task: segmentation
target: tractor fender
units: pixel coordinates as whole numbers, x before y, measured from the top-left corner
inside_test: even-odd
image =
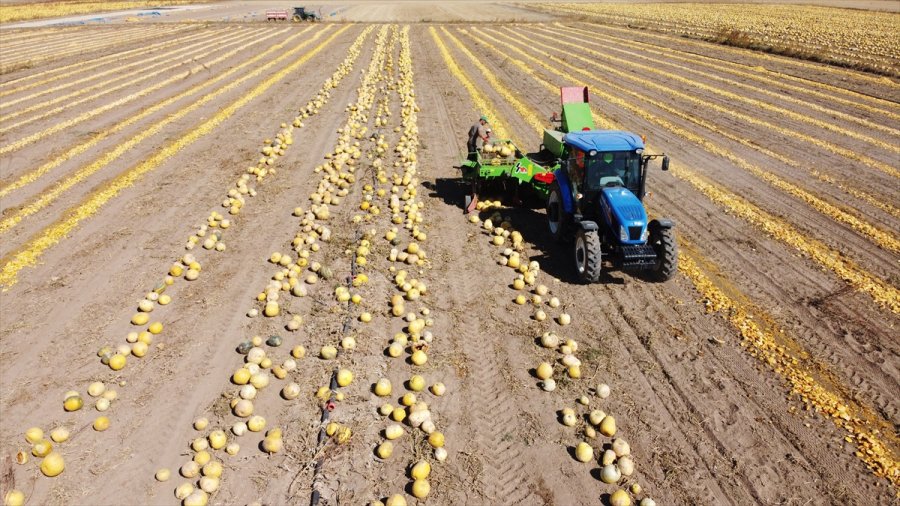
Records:
[[[563,205],[563,210],[568,214],[573,214],[575,209],[571,186],[566,169],[559,169],[554,172],[555,179],[559,186]]]
[[[652,232],[659,229],[671,229],[675,227],[675,223],[671,220],[666,218],[662,218],[656,219],[650,221],[648,225],[648,231]]]
[[[584,220],[576,222],[579,228],[585,231],[595,231],[599,230],[599,226],[596,222],[588,220]]]

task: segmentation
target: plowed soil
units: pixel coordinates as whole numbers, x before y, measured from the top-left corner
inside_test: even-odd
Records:
[[[0,258],[5,273],[53,227],[78,218],[80,222],[7,281],[0,301],[0,494],[19,488],[32,504],[176,504],[177,469],[192,456],[198,416],[227,431],[236,420],[227,403],[239,390],[229,379],[243,358],[234,347],[255,334],[284,336],[279,361],[298,343],[308,350],[289,377],[303,392],[292,402],[277,396],[285,381],[276,379],[255,405],[271,427],[283,428],[285,450],[270,456],[259,450],[260,434],[239,437],[240,454],[216,453],[226,468],[211,504],[301,504],[320,491],[323,504],[363,504],[409,490],[408,464],[422,457],[433,462],[428,504],[605,504],[616,487],[599,481],[599,467],[573,458],[584,431],[561,424],[562,408],[602,409],[617,418],[620,437],[628,440],[637,471],[622,486],[636,483],[659,504],[896,504],[900,476],[874,472],[841,421],[806,403],[783,368],[767,363],[733,323],[734,312],[720,311],[688,272],[665,284],[613,270],[592,286],[577,283],[569,246],[551,241],[543,208],[506,204],[500,212],[524,238],[522,255],[540,263],[543,282],[573,319],[568,327],[532,319],[532,311],[514,303],[513,272],[497,263],[501,251],[461,210],[467,190],[457,171],[468,127],[484,112],[528,150],[537,150],[540,138],[527,115],[548,120],[559,108],[559,93],[547,86],[587,85],[597,117],[647,137],[648,144],[696,177],[731,193],[882,283],[894,298],[900,285],[900,257],[887,238],[897,241],[900,126],[900,84],[884,77],[651,33],[571,22],[497,25],[489,8],[468,12],[469,4],[439,8],[438,20],[472,22],[431,25],[427,5],[401,2],[384,9],[355,5],[343,15],[379,22],[408,22],[419,134],[417,195],[423,206],[427,269],[409,269],[429,286],[423,302],[434,320],[428,364],[419,368],[384,354],[391,337],[405,326],[387,305],[395,290],[385,239],[390,213],[362,226],[353,221],[374,172],[365,156],[349,193],[325,221],[335,234],[316,256],[334,275],[288,306],[305,321],[298,332],[285,331],[283,318],[246,317],[276,269],[268,260],[273,251],[290,251],[298,220],[292,214],[320,184],[319,166],[331,152],[369,69],[381,24],[375,24],[351,70],[304,126],[238,216],[229,216],[221,199],[260,157],[260,149],[312,99],[369,24],[185,24],[164,32],[136,32],[113,45],[54,56],[35,39],[88,40],[95,28],[32,29],[13,32],[45,65],[12,67],[0,76],[0,100],[2,127],[61,108],[0,135]],[[793,243],[702,192],[683,172],[663,173],[652,162],[647,205],[653,215],[674,219],[682,250],[759,325],[774,330],[776,342],[885,444],[887,473],[897,473],[900,367],[897,312]],[[98,349],[125,343],[136,304],[161,281],[212,210],[232,219],[223,251],[193,250],[203,267],[198,280],[174,282],[170,306],[157,306],[150,316],[166,326],[144,358],[131,357],[121,372],[100,364]],[[448,386],[442,398],[421,392],[446,440],[447,462],[435,462],[420,431],[408,427],[390,460],[373,455],[386,424],[370,386],[383,376],[392,380],[394,405],[413,372]],[[553,355],[535,343],[547,329],[577,341],[583,377],[543,392],[533,368]],[[69,426],[74,436],[58,446],[67,469],[56,479],[42,476],[34,456],[24,466],[14,463],[27,427]],[[315,390],[328,383],[335,364],[352,369],[356,378],[330,416],[354,430],[349,443],[317,442],[322,407]],[[387,26],[390,55],[374,93],[393,113],[386,128],[368,125],[393,148],[399,140],[400,102],[390,82],[399,80],[400,27]],[[376,228],[361,309],[336,303],[332,290],[351,273],[352,251],[369,227]],[[96,380],[118,390],[105,433],[90,428],[96,413],[85,389]],[[89,213],[77,210],[152,156],[171,153]],[[860,228],[747,169],[751,165],[871,227]],[[431,32],[433,27],[458,67],[493,111],[482,111],[449,68]],[[317,358],[320,347],[354,335],[358,346],[332,362]],[[293,49],[283,61],[215,95],[185,115],[179,111]],[[169,147],[249,95],[205,135],[175,150]],[[89,173],[82,169],[148,130],[147,137]],[[26,182],[20,179],[84,142],[93,143]],[[61,403],[69,389],[86,396],[83,410],[66,414]],[[145,59],[161,55],[157,75],[103,92],[140,76]],[[306,54],[309,60],[259,92],[257,86]],[[499,17],[537,22],[532,12],[506,5]],[[113,127],[180,93],[185,95],[130,124]],[[612,395],[603,401],[592,393],[599,382],[611,385]],[[171,468],[174,479],[160,484],[152,475],[160,468]],[[67,101],[20,112],[69,92]],[[354,319],[362,309],[376,315],[370,325]],[[448,34],[462,41],[474,60],[452,42]],[[90,77],[111,66],[122,73]],[[552,62],[538,52],[559,48]],[[599,435],[593,446],[602,449],[610,440]],[[47,135],[41,133],[67,121],[69,126]],[[121,77],[92,91],[83,87]],[[505,92],[527,106],[518,111]],[[31,134],[34,141],[5,151]],[[117,99],[121,105],[91,115]],[[528,60],[516,48],[551,66]],[[587,395],[591,408],[575,401]]]

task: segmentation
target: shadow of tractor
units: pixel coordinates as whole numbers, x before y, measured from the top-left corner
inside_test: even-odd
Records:
[[[534,203],[500,209],[490,209],[477,212],[482,220],[489,218],[499,224],[493,217],[498,214],[523,235],[523,241],[532,247],[537,252],[529,258],[539,262],[541,270],[567,284],[581,284],[575,268],[572,243],[556,243],[549,233],[545,211],[540,207],[533,207]],[[463,212],[465,197],[471,191],[471,187],[459,178],[437,178],[434,183],[423,183],[431,192],[429,196],[442,199],[446,204],[457,208]],[[479,196],[481,201],[502,199],[507,193],[501,188],[487,188],[482,190]],[[608,284],[625,284],[618,271],[603,270],[599,283]]]

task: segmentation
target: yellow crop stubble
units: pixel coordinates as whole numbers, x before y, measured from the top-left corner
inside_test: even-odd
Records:
[[[33,66],[47,61],[56,60],[71,56],[84,54],[91,51],[103,49],[126,43],[155,38],[166,31],[143,29],[130,32],[125,36],[116,36],[112,35],[103,37],[91,38],[85,37],[86,40],[68,40],[54,46],[38,45],[36,50],[28,52],[22,51],[11,58],[5,58],[0,65],[0,72],[8,72],[24,66]]]
[[[110,80],[100,81],[100,78],[113,75],[115,79],[123,79],[123,73],[127,74],[130,69],[146,67],[150,63],[176,57],[182,53],[215,41],[223,40],[223,35],[236,35],[245,31],[239,30],[233,33],[217,30],[196,34],[179,41],[176,48],[162,52],[160,47],[151,55],[145,55],[142,59],[125,64],[115,64],[113,68],[98,72],[92,72],[80,78],[67,81],[55,86],[44,86],[38,91],[11,99],[0,103],[0,107],[7,109],[12,106],[22,102],[29,102],[45,95],[54,94],[54,99],[44,100],[27,108],[3,115],[6,120],[17,116],[36,108],[44,107],[60,101],[64,97],[68,98],[71,94],[60,96],[59,92],[69,88],[77,87],[76,93],[85,93],[101,85],[93,84],[86,86],[80,86],[91,82],[107,84]]]
[[[0,198],[35,181],[50,171],[72,158],[85,152],[106,138],[140,121],[211,84],[221,81],[262,58],[258,56],[252,59],[149,107],[109,128],[96,133],[88,140],[75,146],[35,169],[23,175],[12,183],[0,189]],[[81,169],[62,183],[66,188],[83,179],[119,156],[135,144],[133,139],[120,144],[103,158],[104,162],[97,161],[85,168]],[[283,33],[285,29],[254,40],[220,55],[215,59],[205,63],[207,67],[228,59],[247,48]],[[29,205],[22,208],[15,214],[0,222],[0,233],[15,225],[23,218],[42,208]],[[53,199],[61,187],[57,187],[41,196],[41,200]],[[310,27],[286,39],[285,43],[303,35],[312,28]],[[284,43],[274,46],[263,53],[268,56],[285,45]],[[163,86],[170,83],[170,79],[161,82]],[[191,71],[206,67],[198,66]]]
[[[701,60],[693,60],[676,55],[671,51],[667,52],[651,49],[639,43],[631,43],[632,47],[637,47],[643,52],[660,56],[662,59],[654,58],[644,54],[609,44],[622,40],[603,34],[572,29],[568,31],[579,35],[578,41],[591,43],[627,56],[644,60],[655,65],[644,67],[655,73],[659,73],[657,66],[669,66],[683,72],[721,83],[723,87],[713,87],[672,74],[666,73],[667,76],[688,84],[692,87],[696,86],[716,94],[720,94],[730,99],[747,102],[757,107],[785,115],[791,118],[869,143],[890,151],[900,152],[900,148],[895,144],[847,130],[837,125],[805,116],[790,110],[729,92],[727,89],[740,89],[774,98],[775,100],[788,102],[820,112],[830,118],[837,118],[873,130],[877,130],[893,136],[900,136],[900,131],[895,128],[877,123],[777,91],[773,91],[765,87],[751,85],[689,66],[673,63],[672,60],[684,61],[693,65],[711,68],[718,71],[722,70],[714,65],[706,63]],[[534,31],[572,42],[573,39],[547,28],[536,27]],[[751,79],[756,76],[746,73]]]
[[[483,115],[487,115],[491,121],[491,125],[497,137],[501,139],[510,138],[504,126],[506,122],[497,111],[489,107],[487,100],[482,93],[479,92],[474,84],[457,64],[433,26],[428,29],[439,49],[445,63],[450,71],[460,82],[469,93],[472,98],[474,104]]]
[[[788,382],[792,393],[797,395],[808,405],[827,416],[838,426],[848,431],[859,449],[857,456],[867,464],[876,476],[887,477],[896,487],[900,482],[900,469],[897,462],[897,442],[895,437],[891,437],[890,424],[872,410],[847,399],[840,394],[842,387],[834,383],[825,388],[812,371],[824,371],[824,365],[812,363],[807,352],[782,331],[763,327],[758,321],[770,321],[766,314],[731,286],[730,294],[722,290],[723,276],[715,284],[708,273],[714,266],[693,249],[689,242],[682,238],[678,241],[691,252],[682,251],[679,256],[679,271],[687,277],[706,300],[708,310],[721,312],[729,322],[743,337],[743,344],[753,356],[767,364]],[[517,66],[532,75],[531,67],[519,60],[509,57],[507,52],[502,52]],[[557,91],[555,86],[543,80],[549,91]],[[698,263],[705,263],[706,270],[699,268]],[[604,122],[595,114],[598,124],[609,122]],[[487,111],[493,110],[493,105],[487,104]],[[530,115],[537,117],[536,111],[530,111]],[[482,38],[481,43],[491,48]],[[569,80],[578,81],[562,74]]]
[[[614,65],[608,65],[603,67],[604,72],[635,82],[666,94],[738,119],[747,123],[757,125],[766,129],[777,132],[789,138],[796,138],[820,147],[826,150],[872,167],[894,177],[900,177],[900,170],[886,163],[844,147],[797,131],[782,127],[766,121],[693,96],[653,82],[649,80],[639,80],[629,72],[616,69]],[[582,46],[578,46],[580,51],[626,65],[630,65],[629,61],[587,49]],[[530,45],[535,51],[549,56],[553,61],[569,64],[545,51],[538,51],[535,47],[542,47],[550,49],[546,44],[540,44],[531,39]],[[667,79],[686,80],[678,76],[661,72],[646,66],[645,70],[663,75]],[[568,57],[592,64],[596,61],[569,52]],[[693,86],[700,87],[700,83],[687,80]],[[569,45],[574,45],[555,40],[556,44]],[[615,86],[620,89],[623,87]]]
[[[793,183],[787,181],[737,156],[730,151],[714,144],[707,139],[661,119],[655,121],[670,130],[702,147],[708,151],[725,158],[775,187],[802,200],[823,214],[839,222],[846,224],[879,246],[893,252],[900,252],[900,242],[894,234],[880,229],[864,220],[850,211],[828,202],[809,191]],[[796,168],[800,167],[799,163],[771,151],[723,130],[698,116],[686,113],[663,103],[655,103],[658,107],[672,114],[701,126],[719,134],[742,143]],[[617,89],[642,101],[651,101],[648,97],[615,85],[607,80],[606,87]],[[581,74],[601,80],[602,79],[584,70],[578,70]],[[867,200],[875,204],[879,199],[867,195]],[[550,57],[549,53],[542,53]],[[564,45],[569,44],[558,41]]]
[[[346,25],[315,47],[307,51],[295,61],[269,77],[226,107],[219,110],[216,114],[175,141],[167,145],[154,155],[116,178],[99,190],[90,195],[84,202],[69,212],[62,218],[36,236],[20,249],[3,260],[4,264],[0,276],[0,283],[6,292],[17,280],[17,274],[22,268],[35,265],[44,252],[64,238],[84,220],[96,213],[110,200],[123,190],[131,186],[147,173],[155,169],[172,156],[202,137],[207,135],[222,122],[319,53],[353,25]],[[249,79],[257,76],[303,48],[298,46],[264,65],[260,66],[218,91],[224,93]],[[324,27],[320,33],[329,29]]]
[[[894,313],[900,314],[900,292],[893,286],[859,267],[839,252],[797,230],[781,219],[757,207],[736,194],[710,181],[691,170],[673,163],[671,174],[689,183],[713,201],[767,233],[771,237],[798,250],[817,263],[838,275],[843,280],[859,291],[869,294],[874,300]],[[587,72],[556,59],[557,66],[553,66],[513,46],[504,48],[520,54],[526,59],[560,76],[568,82],[588,85],[583,81],[560,69],[568,67],[582,74]],[[631,103],[607,93],[601,87],[594,89],[593,94],[642,118],[659,124],[659,119]],[[679,128],[666,122],[663,126],[682,135]],[[501,52],[483,39],[482,44],[496,52]],[[554,60],[553,56],[541,51],[548,60]],[[487,39],[496,40],[476,29]],[[593,79],[603,81],[592,74],[586,73]],[[529,49],[533,52],[540,52],[531,45]],[[520,61],[517,65],[527,67],[526,63]],[[501,53],[508,55],[508,50]],[[599,121],[599,115],[594,117]]]
[[[241,31],[213,40],[191,45],[136,63],[141,67],[128,73],[124,67],[118,75],[104,81],[97,82],[66,94],[61,94],[50,100],[44,100],[32,105],[0,117],[3,126],[0,130],[1,134],[59,113],[88,101],[96,99],[191,63],[198,59],[207,57],[213,51],[222,50],[255,36],[260,32]],[[13,118],[54,105],[59,103],[63,104],[14,123],[8,122]],[[96,93],[83,96],[97,89],[101,89]],[[176,62],[165,61],[177,58]],[[151,62],[163,59],[155,64]],[[9,105],[0,103],[0,107]]]
[[[900,486],[900,466],[897,459],[898,442],[891,425],[869,408],[859,404],[841,394],[842,386],[834,383],[823,364],[814,364],[807,353],[768,317],[763,311],[741,294],[724,290],[730,285],[718,275],[714,266],[705,265],[701,268],[702,257],[694,253],[680,253],[679,258],[679,271],[689,279],[705,301],[708,311],[720,313],[742,336],[741,344],[750,354],[766,364],[788,382],[792,394],[797,395],[805,404],[827,417],[837,426],[849,432],[858,449],[857,455],[877,476],[886,478],[896,487]],[[692,249],[690,245],[681,240],[683,248]]]
[[[206,67],[201,66],[190,69],[186,75],[177,75],[144,88],[139,91],[87,111],[73,118],[58,123],[46,129],[34,133],[0,148],[0,155],[16,151],[24,147],[54,134],[72,127],[72,126],[121,106],[139,98],[145,96],[170,84],[182,80],[187,76]],[[221,56],[214,61],[222,61]]]
[[[507,89],[501,86],[495,75],[495,72],[488,68],[476,58],[472,54],[466,47],[462,45],[458,39],[454,36],[444,27],[442,27],[443,34],[453,42],[457,49],[465,54],[486,79],[519,114],[521,114],[530,109],[518,96]],[[539,130],[543,129],[543,122],[530,118],[527,120],[532,128]]]
[[[897,86],[888,79],[863,72],[858,72],[815,63],[808,63],[801,60],[759,52],[754,52],[722,45],[716,46],[706,42],[688,39],[668,34],[642,31],[641,36],[660,41],[663,47],[679,47],[684,45],[696,48],[705,54],[710,48],[714,48],[716,52],[728,54],[740,59],[749,57],[778,65],[784,64],[809,70],[815,73],[828,73],[835,74],[842,79],[849,77],[880,85]],[[763,75],[811,86],[848,97],[852,97],[879,106],[871,109],[874,113],[887,107],[895,107],[896,104],[888,100],[858,92],[854,90],[781,72],[770,70],[757,64],[742,64],[713,57],[705,57],[720,62],[724,65],[743,67]],[[622,33],[627,36],[634,36],[634,29],[603,24],[603,31]],[[851,104],[861,105],[858,102],[847,100]]]
[[[20,92],[81,73],[98,68],[114,67],[109,71],[114,72],[119,61],[132,56],[150,54],[157,50],[195,40],[199,37],[205,36],[203,31],[191,32],[183,36],[134,49],[114,53],[93,59],[89,62],[79,62],[50,69],[0,83],[0,97]]]

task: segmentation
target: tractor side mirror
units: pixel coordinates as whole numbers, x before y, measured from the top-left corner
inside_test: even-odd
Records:
[[[669,169],[670,160],[668,156],[666,156],[668,155],[664,156],[662,161],[661,168],[662,171],[668,171]]]

